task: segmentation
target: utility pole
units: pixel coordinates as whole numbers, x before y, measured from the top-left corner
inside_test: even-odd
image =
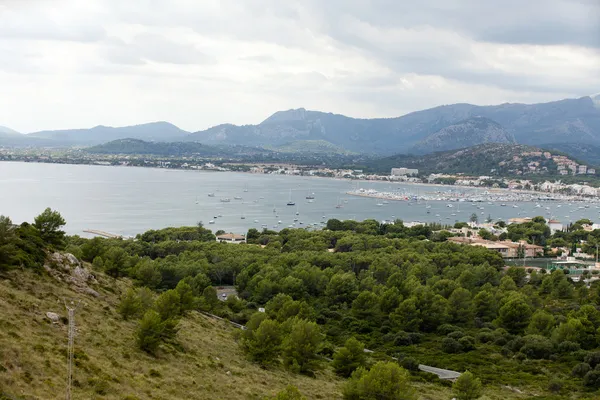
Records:
[[[68,356],[67,367],[67,381],[66,396],[66,400],[71,400],[72,377],[73,371],[74,347],[74,338],[76,333],[75,326],[74,314],[80,303],[79,301],[76,305],[72,300],[68,305],[65,299],[64,303],[66,309],[68,313],[68,347],[67,352]]]

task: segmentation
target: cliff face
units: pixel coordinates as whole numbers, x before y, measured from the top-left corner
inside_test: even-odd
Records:
[[[498,123],[487,118],[483,117],[474,117],[449,126],[441,129],[426,138],[415,146],[413,150],[416,153],[426,153],[463,148],[486,143],[515,143],[514,137]]]

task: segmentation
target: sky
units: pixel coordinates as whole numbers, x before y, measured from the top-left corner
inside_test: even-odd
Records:
[[[481,105],[514,102],[532,103],[579,97],[600,92],[600,0],[284,0],[0,0],[0,124],[24,133],[48,129],[88,128],[98,125],[120,126],[166,120],[188,131],[198,131],[222,123],[257,124],[276,111],[300,107],[356,117],[392,117],[440,105],[464,102]]]

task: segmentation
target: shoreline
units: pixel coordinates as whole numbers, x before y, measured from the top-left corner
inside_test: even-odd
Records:
[[[304,178],[309,178],[330,179],[339,181],[388,184],[414,186],[422,186],[436,188],[445,188],[452,191],[452,188],[461,189],[466,189],[474,191],[501,192],[509,193],[546,196],[554,194],[551,192],[547,192],[519,189],[502,188],[480,187],[464,185],[449,185],[437,183],[401,181],[393,181],[382,179],[353,179],[336,177],[312,175],[306,175],[278,174],[276,175]],[[69,165],[105,167],[121,167],[174,171],[205,172],[216,173],[225,172],[258,175],[270,175],[268,174],[262,174],[245,171],[206,169],[180,168],[166,168],[157,166],[129,165],[117,165],[98,163],[56,162],[42,161],[10,160],[0,160],[0,163],[25,163]],[[597,197],[573,195],[569,201],[583,201],[598,200]],[[380,197],[386,200],[402,201],[403,200]],[[545,201],[559,201],[555,199],[545,199]],[[380,198],[374,196],[359,196],[362,197],[369,197]],[[382,177],[385,175],[377,175]],[[353,195],[347,192],[346,194]]]

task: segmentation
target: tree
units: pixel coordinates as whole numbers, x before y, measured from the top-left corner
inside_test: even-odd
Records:
[[[474,400],[479,398],[482,394],[482,385],[479,379],[474,377],[472,373],[467,371],[460,375],[460,376],[454,384],[452,388],[454,393],[457,400]]]
[[[321,347],[322,343],[322,336],[316,323],[305,320],[295,318],[292,322],[290,333],[284,342],[283,349],[284,362],[287,367],[296,372],[303,373],[310,373],[316,368],[317,354]]]
[[[204,303],[208,311],[213,311],[219,304],[219,302],[216,289],[212,286],[208,286],[203,290],[202,297]]]
[[[472,213],[469,220],[470,220],[471,223],[477,224],[478,222],[478,217],[476,213]]]
[[[169,319],[174,319],[178,317],[181,312],[180,301],[180,297],[178,292],[174,290],[169,290],[164,292],[156,299],[154,307],[156,311],[164,322]]]
[[[412,400],[416,398],[414,389],[410,385],[410,377],[408,372],[396,363],[379,361],[369,371],[361,367],[354,372],[345,387],[343,395],[345,400],[377,400],[381,399],[392,400]]]
[[[151,354],[155,354],[163,338],[165,331],[165,325],[160,316],[155,310],[149,310],[144,315],[141,321],[136,334],[138,347],[143,350]]]
[[[40,233],[40,235],[45,242],[56,247],[61,248],[63,247],[64,243],[65,232],[60,229],[66,224],[66,222],[59,212],[51,210],[50,208],[46,208],[43,212],[34,219],[34,226]]]
[[[448,313],[450,314],[452,322],[467,323],[471,321],[473,317],[473,306],[470,292],[463,288],[456,288],[452,293],[448,300]]]
[[[14,264],[17,251],[16,243],[17,239],[16,233],[16,229],[10,218],[0,215],[0,270],[5,269]]]
[[[195,308],[196,302],[191,286],[184,280],[181,280],[177,285],[175,289],[179,296],[180,302],[179,301],[180,309],[180,313],[184,313]]]
[[[344,346],[336,351],[333,358],[332,366],[337,374],[344,377],[349,377],[357,368],[366,366],[366,356],[364,350],[364,344],[353,337],[351,337],[346,341]]]
[[[118,307],[118,311],[122,316],[126,321],[131,317],[136,316],[140,312],[141,308],[141,302],[135,290],[130,287],[122,298],[120,303]]]
[[[249,329],[243,334],[241,344],[242,348],[245,352],[249,359],[263,366],[275,364],[279,355],[282,338],[279,323],[270,319],[265,319],[260,322],[258,327],[254,329]]]
[[[555,325],[555,319],[553,315],[543,310],[537,310],[533,315],[529,324],[525,332],[531,335],[538,335],[549,336],[551,333]]]
[[[527,302],[520,296],[513,296],[499,309],[498,323],[512,333],[518,333],[528,326],[532,311]]]

